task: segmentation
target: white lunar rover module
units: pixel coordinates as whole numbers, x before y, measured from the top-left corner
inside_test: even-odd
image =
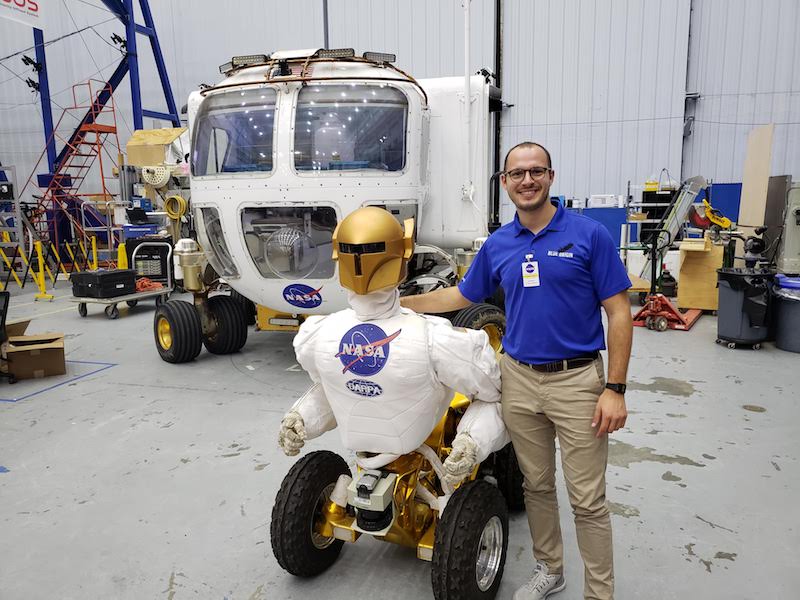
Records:
[[[246,340],[246,299],[258,306],[258,329],[294,330],[308,314],[327,314],[347,307],[346,292],[339,284],[332,252],[332,235],[338,223],[353,210],[365,206],[383,207],[399,219],[415,219],[416,249],[402,293],[414,294],[457,283],[492,225],[499,221],[499,191],[491,173],[498,170],[497,120],[491,114],[501,110],[500,91],[483,75],[417,80],[392,65],[393,55],[367,52],[357,57],[352,49],[326,50],[312,49],[235,57],[219,69],[226,77],[216,85],[192,93],[187,104],[191,139],[191,190],[198,241],[182,240],[175,247],[186,290],[194,292],[194,304],[172,300],[156,313],[155,334],[159,354],[170,363],[193,360],[203,342],[209,351],[222,354],[239,350]],[[483,325],[496,344],[502,333],[501,312],[481,304],[458,317],[462,326]],[[236,293],[231,297],[208,294],[212,282],[222,278]]]

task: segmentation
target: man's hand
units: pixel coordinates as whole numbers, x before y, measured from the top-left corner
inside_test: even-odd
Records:
[[[592,427],[597,429],[596,437],[619,430],[626,424],[627,412],[624,395],[618,393],[609,389],[605,389],[598,399],[594,415],[592,421]]]
[[[303,420],[300,414],[294,410],[290,410],[283,418],[281,422],[281,427],[278,441],[279,445],[287,456],[296,456],[304,445],[307,436]]]
[[[456,435],[453,441],[452,449],[448,457],[443,464],[446,473],[445,478],[446,482],[453,486],[459,483],[472,472],[477,462],[477,445],[468,433],[463,432]]]

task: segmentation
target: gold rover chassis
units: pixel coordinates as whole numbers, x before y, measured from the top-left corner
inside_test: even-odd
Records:
[[[416,549],[417,558],[432,561],[436,526],[438,519],[438,511],[433,510],[427,502],[416,497],[418,482],[435,496],[441,496],[443,492],[430,462],[419,453],[409,453],[383,467],[382,470],[397,474],[393,495],[396,516],[390,530],[384,536],[373,536],[377,539]],[[333,538],[354,543],[362,534],[353,527],[356,519],[347,509],[327,500],[322,505],[314,525],[314,532],[324,538]],[[456,394],[448,410],[425,442],[443,461],[449,456],[451,449],[450,444],[455,435],[458,421],[471,400],[460,394]],[[461,485],[476,478],[478,471],[477,466],[473,473]]]

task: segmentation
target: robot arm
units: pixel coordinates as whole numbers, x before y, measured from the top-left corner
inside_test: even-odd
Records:
[[[437,317],[424,316],[429,321],[428,336],[432,365],[438,379],[442,384],[471,398],[477,398],[485,402],[500,402],[500,371],[494,351],[485,332],[467,329],[455,328],[447,320]]]
[[[451,389],[456,390],[473,399],[457,426],[457,434],[453,441],[451,453],[444,463],[447,481],[453,486],[469,475],[475,466],[508,443],[509,437],[502,419],[500,403],[500,372],[495,353],[489,343],[488,335],[481,331],[454,328],[447,320],[434,317],[429,319],[429,343],[434,370],[439,381]]]
[[[337,422],[320,383],[315,383],[292,407],[282,419],[279,435],[279,445],[289,457],[296,455],[303,446],[306,440],[315,438],[336,427]]]
[[[457,433],[456,440],[460,434],[468,434],[477,445],[476,464],[486,459],[490,454],[503,448],[511,441],[502,417],[501,406],[499,402],[483,402],[479,400],[473,400],[462,417],[457,427]]]
[[[298,399],[282,420],[278,443],[287,455],[296,455],[307,439],[313,439],[336,427],[337,423],[321,382],[313,358],[314,337],[319,329],[322,318],[309,318],[300,329],[293,342],[298,362],[309,374],[314,384],[302,397]]]
[[[337,424],[336,420],[321,383],[315,383],[292,407],[289,412],[293,412],[301,417],[307,439],[313,439],[332,429],[336,428]]]
[[[484,461],[491,453],[499,450],[506,446],[510,439],[502,418],[500,403],[496,402],[489,403],[475,400],[469,406],[459,422],[457,429],[457,434],[453,440],[451,453],[443,464],[446,474],[445,478],[452,486],[466,478],[472,472],[476,465]]]

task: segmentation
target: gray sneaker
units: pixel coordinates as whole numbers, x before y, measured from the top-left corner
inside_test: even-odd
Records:
[[[513,600],[543,600],[550,595],[561,591],[567,586],[563,574],[553,575],[549,574],[547,565],[541,562],[538,562],[532,578],[514,593]]]

